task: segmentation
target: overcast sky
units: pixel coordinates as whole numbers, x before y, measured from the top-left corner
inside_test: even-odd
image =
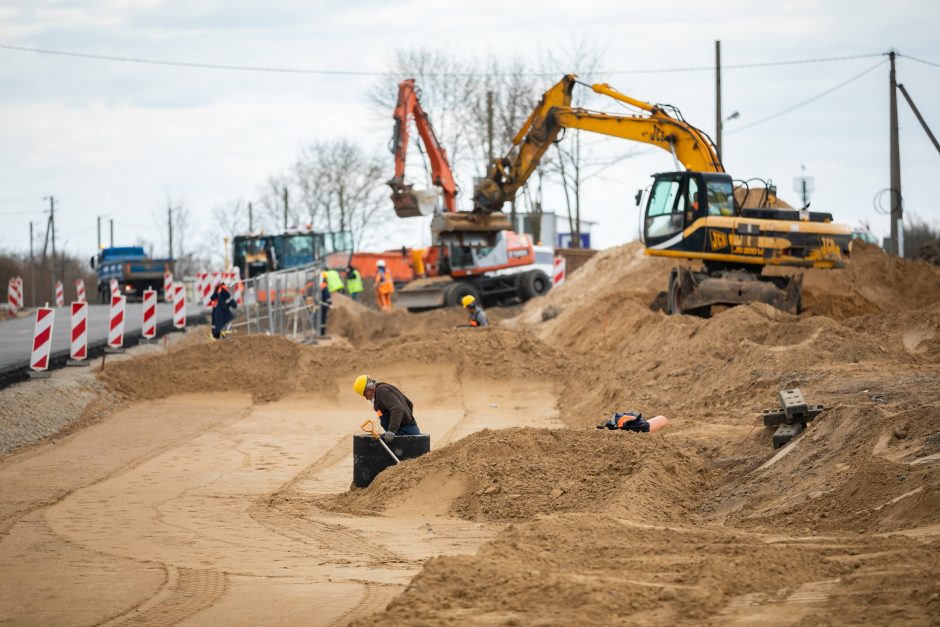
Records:
[[[71,0],[67,2],[0,2],[0,44],[115,56],[214,64],[382,72],[392,50],[420,46],[472,57],[494,54],[530,58],[538,52],[584,37],[606,50],[598,78],[637,98],[679,106],[687,120],[712,134],[716,125],[713,71],[637,74],[632,70],[712,65],[715,39],[721,39],[723,65],[873,54],[896,48],[901,54],[940,64],[940,3],[933,0],[881,2],[840,1],[639,3],[621,0],[580,2],[400,1],[305,2],[222,0]],[[201,222],[188,237],[195,242],[210,220],[212,207],[231,198],[252,199],[267,176],[286,168],[309,142],[349,137],[370,150],[384,150],[389,138],[391,112],[381,117],[365,101],[374,77],[259,73],[124,63],[0,49],[0,249],[26,250],[29,220],[42,221],[46,195],[56,196],[60,239],[70,251],[85,256],[95,252],[97,214],[115,219],[116,245],[143,239],[159,244],[166,240],[154,217],[165,208],[167,197],[184,198]],[[725,168],[736,178],[772,178],[783,198],[795,201],[793,178],[804,172],[815,179],[812,207],[851,225],[868,220],[877,236],[888,234],[888,218],[876,212],[873,200],[889,183],[888,67],[886,63],[816,101],[749,128],[743,128],[819,94],[883,62],[880,56],[822,63],[724,70],[723,111],[741,115],[725,124],[724,155]],[[674,169],[669,153],[649,149],[587,183],[584,217],[598,221],[593,242],[602,247],[635,239],[638,217],[632,196],[654,173]],[[903,194],[907,212],[940,223],[940,204],[934,199],[940,159],[904,101],[899,98]],[[940,133],[940,68],[900,57],[897,74],[936,133]],[[420,244],[425,228],[419,221],[394,225],[383,245]],[[545,209],[563,211],[561,196],[548,192]],[[595,144],[599,154],[616,149],[607,142]]]

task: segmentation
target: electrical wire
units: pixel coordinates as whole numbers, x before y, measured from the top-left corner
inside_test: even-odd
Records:
[[[20,46],[0,43],[0,49],[25,52],[107,61],[218,70],[310,75],[371,76],[399,76],[396,72],[275,67],[176,61],[78,52]],[[887,53],[870,53],[865,54],[790,60],[734,64],[722,64],[722,70],[741,69],[834,62],[882,56]],[[648,74],[706,71],[715,71],[715,65],[702,66],[673,67],[621,70],[602,70],[594,73],[609,75]],[[537,77],[557,76],[558,72],[488,73],[432,73],[424,76],[500,76],[517,75]]]
[[[898,57],[908,59],[920,63],[931,66],[940,68],[940,63],[937,63],[902,54],[900,53],[896,53]]]
[[[751,123],[728,131],[723,132],[726,135],[731,135],[764,123],[816,101],[824,97],[866,75],[888,62],[887,60],[882,60],[877,64],[822,92],[794,105]]]

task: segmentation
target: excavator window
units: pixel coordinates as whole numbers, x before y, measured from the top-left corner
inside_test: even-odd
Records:
[[[706,185],[707,191],[708,211],[708,215],[715,216],[731,216],[734,214],[733,201],[733,191],[731,182],[727,181],[719,181],[709,180]]]
[[[646,213],[645,228],[647,239],[664,237],[672,235],[682,229],[683,223],[683,213],[685,209],[685,199],[680,196],[681,186],[681,181],[673,178],[659,178],[654,183]]]

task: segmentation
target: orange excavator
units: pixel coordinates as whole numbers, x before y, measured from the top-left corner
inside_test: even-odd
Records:
[[[508,216],[498,211],[479,212],[458,211],[456,200],[458,190],[445,150],[436,137],[428,115],[421,106],[414,78],[400,82],[398,99],[394,114],[394,127],[390,150],[394,154],[395,174],[388,182],[395,211],[400,218],[431,216],[432,248],[415,258],[417,267],[427,262],[429,278],[413,281],[397,292],[397,304],[410,310],[420,310],[459,304],[462,298],[469,295],[486,305],[522,301],[549,291],[552,256],[552,249],[534,245],[529,235],[513,233]],[[432,183],[440,188],[444,201],[444,211],[439,210],[436,191],[415,190],[404,178],[411,118],[415,123],[430,162]]]

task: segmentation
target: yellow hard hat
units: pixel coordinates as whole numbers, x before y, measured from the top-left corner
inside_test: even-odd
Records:
[[[354,382],[353,388],[356,393],[361,396],[364,396],[364,392],[370,377],[364,374],[357,377]]]
[[[475,297],[471,295],[465,295],[461,300],[462,306],[466,308],[475,303]]]

